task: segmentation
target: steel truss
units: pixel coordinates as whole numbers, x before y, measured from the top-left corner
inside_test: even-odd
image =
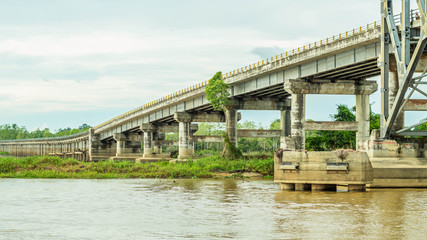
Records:
[[[393,12],[392,0],[381,0],[381,53],[379,61],[381,72],[381,106],[382,110],[381,119],[381,138],[389,138],[396,135],[405,136],[427,136],[427,131],[410,131],[415,127],[427,122],[425,121],[419,123],[405,128],[395,125],[397,119],[404,110],[405,105],[412,96],[414,90],[427,97],[427,94],[419,88],[419,85],[427,83],[421,80],[427,76],[427,67],[419,77],[413,77],[415,71],[427,44],[427,39],[426,10],[427,0],[417,0],[419,12],[416,16],[416,20],[420,20],[420,35],[416,39],[414,35],[411,40],[411,19],[413,19],[412,12],[410,9],[410,0],[402,0],[402,9],[400,25],[401,33],[399,39],[399,30],[397,26]],[[396,68],[399,88],[396,94],[394,91],[395,97],[390,103],[390,85],[391,85],[389,76],[390,68],[390,53],[393,54],[396,64]],[[416,46],[412,53],[410,48],[411,42],[416,40]]]

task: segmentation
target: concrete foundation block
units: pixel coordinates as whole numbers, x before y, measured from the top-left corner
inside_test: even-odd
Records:
[[[336,190],[336,185],[347,185],[364,186],[373,182],[373,171],[372,166],[366,152],[349,151],[344,155],[337,152],[313,152],[291,151],[283,151],[279,154],[276,150],[275,159],[275,174],[274,172],[275,182],[280,183],[282,187],[285,184],[295,184],[295,190],[306,190],[310,189],[315,191],[324,190]],[[290,166],[294,168],[292,170]]]
[[[295,183],[295,190],[298,191],[311,190],[311,184],[301,183]]]
[[[280,186],[281,190],[295,190],[295,184],[291,183],[281,183]]]
[[[349,184],[348,187],[348,191],[359,192],[367,191],[366,190],[366,185],[364,184]]]

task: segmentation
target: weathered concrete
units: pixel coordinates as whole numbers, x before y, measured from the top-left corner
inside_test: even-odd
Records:
[[[356,95],[356,120],[358,124],[358,130],[356,133],[356,149],[362,151],[367,151],[368,149],[369,141],[370,137],[369,132],[370,134],[370,108],[369,95]]]
[[[368,153],[373,167],[374,179],[373,183],[368,185],[368,187],[427,187],[427,138],[419,138],[391,140],[384,140],[379,138],[379,130],[373,130],[371,136],[369,144],[369,149]]]
[[[284,151],[280,154],[275,154],[275,182],[285,185],[280,188],[285,189],[293,188],[290,184],[295,184],[295,190],[303,190],[307,189],[318,190],[334,189],[336,185],[349,185],[349,191],[355,190],[354,185],[364,185],[373,183],[373,169],[366,152],[354,152],[350,151],[343,154],[339,152],[312,152],[290,151]]]
[[[237,132],[237,136],[239,137],[258,138],[280,138],[281,134],[281,130],[261,130],[243,129],[238,129]]]
[[[153,124],[142,124],[140,127],[141,131],[143,131],[144,135],[144,151],[143,158],[152,158],[153,156],[152,141],[153,143],[153,133],[156,128],[155,127]]]
[[[427,99],[409,99],[407,103],[404,108],[404,111],[427,111]]]
[[[294,150],[305,150],[305,131],[304,127],[305,123],[305,94],[292,94],[292,98],[291,105],[292,103],[291,112],[291,136],[293,140],[294,144]]]
[[[358,124],[357,122],[333,121],[306,121],[305,124],[305,130],[308,131],[354,131],[358,131]]]
[[[190,141],[191,132],[190,128],[191,122],[193,118],[192,114],[187,113],[183,112],[179,112],[175,113],[174,118],[179,124],[179,150],[178,148],[179,154],[177,158],[182,159],[194,156],[194,147],[192,143]]]
[[[160,141],[165,140],[165,133],[159,132],[155,132],[153,136],[154,145],[153,150],[153,152],[157,155],[162,154],[162,146]]]
[[[131,134],[117,133],[113,135],[114,140],[116,140],[116,157],[123,157],[142,156],[141,148],[141,144],[143,139],[143,135],[134,133]]]
[[[374,81],[368,81],[358,82],[346,80],[338,80],[334,81],[328,80],[318,80],[318,79],[308,82],[303,80],[295,79],[285,81],[284,85],[284,89],[288,92],[294,94],[324,94],[347,95],[369,95],[375,92],[378,88],[378,84]]]
[[[226,131],[230,140],[230,142],[236,146],[237,146],[237,127],[238,115],[237,106],[235,105],[230,105],[228,106],[227,106],[225,111],[226,123]]]
[[[285,108],[290,108],[290,99],[288,98],[284,100],[283,100],[279,98],[250,98],[246,97],[236,102],[238,106],[237,108],[240,110],[281,110]]]

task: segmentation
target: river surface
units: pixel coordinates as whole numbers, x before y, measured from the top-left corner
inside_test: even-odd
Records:
[[[427,239],[427,189],[375,189],[360,193],[346,192],[299,192],[291,191],[281,192],[278,185],[271,181],[259,180],[156,180],[152,179],[136,180],[94,180],[0,179],[0,239],[171,239]]]

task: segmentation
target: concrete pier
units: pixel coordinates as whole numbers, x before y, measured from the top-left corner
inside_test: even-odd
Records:
[[[356,149],[362,151],[367,151],[368,149],[369,142],[370,136],[369,137],[370,129],[370,108],[369,95],[365,94],[366,95],[356,95],[356,120],[358,128],[357,127],[356,138]]]
[[[274,176],[275,182],[280,183],[282,190],[295,190],[299,191],[306,190],[318,191],[322,190],[336,190],[336,185],[347,185],[349,191],[360,191],[365,189],[366,184],[371,184],[373,181],[373,169],[366,152],[347,152],[344,158],[339,152],[312,152],[290,151],[284,151],[279,154],[275,153],[275,167]]]
[[[231,106],[226,106],[225,114],[226,124],[226,131],[230,140],[230,142],[237,146],[237,128],[238,114],[237,105],[229,105]]]
[[[179,159],[183,159],[191,157],[194,155],[194,149],[193,145],[190,141],[191,134],[191,130],[190,128],[192,119],[192,115],[188,113],[182,112],[177,112],[179,113],[175,113],[174,118],[178,122],[179,126],[179,150],[178,148],[179,153],[178,157]]]
[[[152,158],[153,156],[153,148],[152,150],[153,144],[152,146],[153,140],[153,133],[155,129],[155,126],[152,124],[147,123],[149,124],[142,124],[140,127],[141,130],[144,134],[144,145],[143,158]]]
[[[298,150],[303,151],[305,150],[305,131],[304,127],[305,123],[305,94],[292,94],[291,109],[291,136],[294,142],[294,150]]]

